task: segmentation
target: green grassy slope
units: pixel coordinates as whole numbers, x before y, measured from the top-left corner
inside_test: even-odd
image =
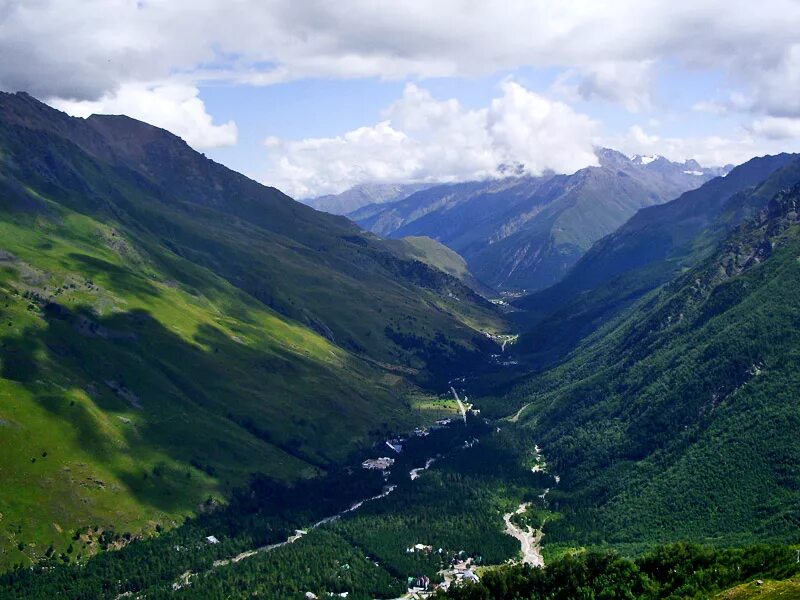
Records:
[[[768,580],[761,583],[751,582],[736,586],[715,596],[716,600],[749,600],[753,599],[768,600],[792,600],[800,597],[800,579],[796,578],[782,581],[772,581]]]
[[[448,329],[455,346],[468,349],[475,346],[472,330],[458,327],[458,316],[474,307],[489,307],[456,280],[398,253],[394,247],[360,230],[347,219],[318,212],[208,160],[171,134],[125,117],[92,117],[87,120],[71,119],[24,96],[4,95],[0,107],[3,146],[13,178],[74,210],[126,226],[132,234],[147,233],[161,251],[168,250],[214,272],[287,317],[302,322],[340,346],[385,362],[420,368],[426,366],[411,352],[403,352],[386,332],[388,316],[395,318],[388,327],[403,334],[411,332],[435,346],[436,331]],[[441,307],[440,298],[453,295],[463,300]],[[18,206],[32,203],[24,195],[16,201]],[[435,298],[420,293],[420,287],[435,292]],[[416,320],[414,328],[406,326],[408,319]],[[445,310],[429,310],[435,305]]]
[[[421,236],[409,236],[401,240],[410,246],[411,251],[418,259],[431,265],[462,280],[468,275],[469,271],[465,260],[459,254],[432,238]]]
[[[459,254],[435,239],[425,236],[410,236],[401,239],[402,248],[410,257],[425,263],[454,277],[465,284],[471,289],[485,296],[496,296],[496,292],[476,279],[469,270],[466,260]]]
[[[794,540],[797,533],[800,448],[796,441],[798,372],[800,261],[800,229],[797,206],[800,188],[776,197],[765,211],[726,240],[709,259],[635,305],[618,325],[602,329],[579,348],[565,364],[525,383],[514,394],[519,402],[532,402],[521,417],[536,433],[553,472],[562,476],[561,484],[551,492],[551,501],[564,518],[552,522],[547,531],[549,543],[611,544],[635,547],[681,539],[703,539],[716,543],[736,543],[755,539]]]
[[[136,535],[175,524],[211,497],[221,499],[256,471],[282,481],[317,475],[386,431],[410,427],[425,416],[414,408],[415,385],[475,359],[486,339],[472,327],[494,327],[499,322],[483,302],[452,277],[404,257],[343,219],[320,214],[204,159],[168,133],[124,118],[73,120],[24,96],[0,96],[0,511],[0,565],[38,560],[49,551],[74,546],[72,556],[95,552],[105,530]]]

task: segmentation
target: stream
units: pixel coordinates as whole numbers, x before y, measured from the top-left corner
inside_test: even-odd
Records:
[[[264,553],[295,542],[302,538],[309,532],[321,526],[334,521],[349,513],[353,512],[359,509],[363,504],[386,497],[396,489],[397,485],[387,485],[380,494],[364,499],[355,503],[348,508],[335,514],[318,521],[305,529],[299,529],[285,541],[261,547],[243,552],[231,558],[217,560],[212,563],[214,568],[227,565],[231,563],[235,563],[260,553]]]
[[[268,553],[279,548],[292,544],[306,536],[309,532],[339,519],[358,510],[365,504],[385,498],[394,492],[397,488],[397,484],[386,484],[380,493],[360,500],[352,504],[347,508],[320,520],[303,529],[298,529],[284,541],[279,542],[244,551],[234,556],[216,560],[212,564],[212,569],[234,564],[260,554]],[[444,455],[437,453],[425,460],[424,466],[411,469],[408,471],[411,481],[418,479],[424,471],[428,469],[439,459]],[[197,572],[187,571],[180,576],[177,581],[172,584],[172,590],[176,591],[191,584],[191,580],[197,576]],[[462,416],[466,426],[466,414],[463,404],[459,401]],[[452,427],[461,421],[454,421],[444,427]],[[384,475],[388,479],[391,472],[386,470]],[[455,445],[452,449],[458,449],[460,445]]]
[[[385,484],[381,492],[353,503],[347,508],[320,520],[303,529],[298,529],[285,540],[241,552],[233,556],[216,560],[212,564],[212,569],[234,564],[260,554],[264,554],[296,542],[314,530],[357,511],[365,504],[388,497],[398,488],[397,484],[389,483],[391,473],[388,469],[384,471]],[[544,563],[540,549],[540,544],[543,532],[527,525],[524,529],[512,522],[512,517],[525,512],[531,503],[523,503],[514,511],[504,515],[505,533],[520,541],[523,563],[541,567]],[[410,480],[415,481],[439,459],[444,455],[439,452],[426,458],[423,466],[410,469],[408,473]],[[171,585],[174,591],[190,585],[198,572],[186,571]],[[464,426],[467,426],[466,408],[454,387],[449,388],[458,404]],[[541,460],[539,469],[544,470],[544,462],[538,447],[536,449],[537,459]],[[443,426],[449,428],[462,423],[458,420]],[[544,500],[547,490],[539,497]],[[451,449],[459,448],[459,445],[453,445]]]

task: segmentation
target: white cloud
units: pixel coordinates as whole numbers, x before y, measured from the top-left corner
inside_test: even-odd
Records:
[[[540,95],[529,91],[514,82],[506,82],[503,86],[503,96],[492,100],[487,116],[487,126],[492,145],[505,163],[515,162],[522,163],[528,172],[538,174],[547,169],[563,173],[571,173],[586,166],[598,164],[593,149],[593,137],[597,132],[598,125],[587,116],[577,113],[564,103],[551,101]]]
[[[16,2],[0,2],[0,89],[25,89],[37,95],[94,100],[126,83],[162,80],[179,72],[195,82],[209,76],[260,85],[306,77],[370,77],[397,78],[483,74],[525,66],[571,68],[585,79],[580,85],[585,95],[619,101],[639,111],[650,104],[649,64],[667,60],[688,68],[723,69],[735,85],[745,88],[762,111],[780,116],[800,111],[797,33],[800,22],[800,4],[795,0],[704,0],[612,0],[540,1],[404,0],[388,3],[360,0],[336,2],[281,0],[238,0],[234,3],[215,0],[83,0],[35,0]]]
[[[755,131],[743,127],[731,132],[727,135],[714,135],[679,137],[662,136],[647,132],[640,126],[632,126],[625,134],[612,136],[603,140],[603,144],[617,149],[629,155],[640,154],[660,154],[671,160],[678,161],[695,158],[703,166],[722,166],[728,164],[739,164],[755,156],[785,152],[800,152],[800,138],[795,138],[791,143],[787,143],[786,136],[767,136],[764,131]],[[800,129],[800,123],[794,123],[793,126]]]
[[[124,114],[170,131],[181,137],[194,148],[201,149],[233,145],[237,142],[237,125],[232,121],[218,125],[214,124],[202,101],[198,96],[198,88],[183,84],[170,83],[151,86],[139,84],[124,84],[115,92],[105,94],[97,101],[50,99],[53,106],[74,116],[86,117],[92,114]]]
[[[652,59],[643,61],[608,61],[600,62],[587,68],[583,79],[577,88],[578,93],[587,100],[597,98],[622,104],[631,112],[638,112],[652,108],[651,90],[652,86],[651,75]]]
[[[298,197],[338,192],[361,182],[459,181],[498,176],[501,165],[522,163],[526,172],[538,174],[545,170],[569,173],[597,162],[593,150],[593,138],[598,128],[595,122],[560,102],[555,102],[527,90],[515,82],[507,81],[501,87],[502,94],[485,109],[467,110],[456,100],[436,100],[425,90],[413,84],[406,85],[403,97],[385,111],[386,120],[372,126],[363,127],[335,137],[282,142],[271,137],[264,141],[271,159],[262,180]]]
[[[563,73],[552,89],[569,102],[575,99],[615,102],[634,112],[672,111],[674,99],[668,88],[656,85],[659,73],[671,72],[670,85],[681,85],[680,74],[692,71],[713,75],[718,85],[713,98],[693,98],[697,109],[739,120],[738,129],[718,137],[693,138],[681,144],[673,137],[660,136],[657,144],[717,157],[727,153],[716,144],[731,143],[729,155],[775,147],[778,137],[794,136],[793,122],[769,120],[800,118],[800,3],[796,0],[607,0],[486,0],[394,1],[344,0],[340,2],[281,0],[27,0],[0,0],[0,90],[26,90],[72,112],[125,112],[174,131],[199,148],[235,143],[235,123],[215,124],[195,91],[204,81],[219,80],[242,85],[268,85],[304,78],[345,78],[420,79],[443,76],[461,77],[511,71],[526,66]],[[363,139],[331,138],[326,147],[365,148],[380,138],[391,144],[402,167],[388,168],[380,158],[353,153],[354,165],[344,166],[345,153],[329,165],[317,165],[310,157],[324,152],[300,141],[283,143],[288,152],[285,172],[323,167],[320,185],[358,179],[365,174],[411,174],[420,179],[439,173],[454,179],[493,171],[497,157],[518,156],[535,170],[547,152],[560,170],[584,162],[586,123],[552,104],[529,105],[556,121],[552,132],[528,115],[522,124],[538,135],[527,146],[508,124],[514,121],[512,105],[488,126],[491,110],[469,111],[455,104],[421,100],[416,108],[435,111],[427,117],[388,111],[386,127],[374,125]],[[562,152],[548,141],[569,133],[579,138]],[[415,127],[414,118],[434,125],[431,134]],[[313,183],[310,175],[297,179]]]
[[[790,45],[782,55],[778,64],[758,75],[755,82],[754,106],[767,114],[782,117],[800,117],[800,43]]]
[[[772,140],[800,139],[800,118],[782,117],[765,117],[754,121],[751,126],[751,130],[756,134]]]

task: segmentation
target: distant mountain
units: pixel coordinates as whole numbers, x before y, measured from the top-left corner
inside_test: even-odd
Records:
[[[635,551],[649,544],[686,539],[707,540],[719,545],[770,540],[795,541],[800,520],[800,446],[797,442],[800,345],[800,185],[764,198],[740,226],[732,229],[697,263],[627,309],[622,318],[588,338],[561,366],[529,379],[514,392],[519,403],[531,402],[519,419],[533,430],[551,471],[561,479],[547,501],[560,514],[544,528],[548,543],[568,547],[605,543]],[[757,161],[753,169],[787,159],[774,157]],[[661,208],[676,215],[684,202]],[[698,197],[695,214],[700,219],[706,214]],[[739,204],[735,196],[724,205]]]
[[[416,250],[366,233],[345,218],[321,213],[209,160],[171,133],[123,116],[70,117],[24,94],[0,94],[0,504],[0,566],[41,560],[47,552],[94,553],[103,531],[103,545],[177,524],[204,505],[213,506],[256,473],[284,482],[323,473],[390,431],[412,427],[425,416],[408,395],[476,364],[491,344],[478,329],[500,326],[491,305],[454,277],[415,258]]]
[[[379,235],[394,237],[427,236],[436,239],[464,256],[474,276],[495,288],[540,290],[558,281],[595,241],[613,231],[641,208],[663,203],[726,171],[719,169],[704,169],[694,161],[675,163],[661,157],[630,159],[618,152],[603,149],[598,151],[600,166],[582,169],[572,175],[547,174],[541,177],[511,177],[499,180],[442,185],[418,192],[395,202],[366,206],[347,216]]]
[[[578,341],[618,314],[627,305],[696,264],[715,250],[718,243],[745,219],[758,212],[775,193],[800,181],[800,154],[782,154],[753,159],[735,168],[725,178],[716,178],[668,203],[643,209],[617,230],[599,241],[583,256],[562,281],[549,288],[515,300],[513,304],[523,312],[515,313],[520,328],[529,332],[522,335],[517,349],[547,362],[568,352]]]
[[[306,204],[318,210],[338,215],[345,215],[368,205],[388,203],[433,186],[435,184],[396,184],[362,183],[336,195],[328,195],[302,200]]]

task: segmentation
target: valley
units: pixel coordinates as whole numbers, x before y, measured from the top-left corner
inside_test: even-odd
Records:
[[[392,590],[405,591],[405,578],[397,576],[404,570],[436,580],[460,579],[467,569],[449,571],[448,562],[467,558],[479,565],[498,563],[519,553],[519,543],[499,530],[503,519],[498,509],[511,503],[491,491],[481,474],[491,469],[508,442],[490,424],[469,414],[466,422],[456,416],[427,430],[418,430],[403,442],[403,448],[386,471],[367,471],[357,463],[329,482],[310,483],[312,492],[308,499],[326,497],[332,492],[330,508],[343,503],[345,507],[325,515],[321,506],[310,522],[299,507],[287,506],[288,537],[253,548],[238,550],[226,556],[225,549],[246,541],[250,533],[237,542],[238,533],[230,540],[221,532],[239,530],[239,526],[219,526],[227,520],[254,519],[236,506],[200,518],[195,524],[184,526],[165,536],[162,542],[148,542],[178,557],[196,543],[188,564],[208,564],[208,569],[179,571],[185,561],[145,579],[132,579],[129,574],[137,559],[137,543],[102,557],[103,562],[120,563],[122,578],[115,592],[157,597],[164,593],[203,597],[211,589],[225,589],[225,596],[234,594],[227,582],[257,575],[252,588],[269,597],[286,597],[286,592],[272,570],[289,553],[304,561],[333,561],[337,563],[354,552],[367,552],[375,561],[363,567],[375,572],[366,579],[334,584],[328,591],[338,592],[343,586],[356,598],[376,597],[393,598]],[[36,584],[30,593],[68,593],[71,567],[56,567],[49,575],[16,584]],[[523,465],[506,464],[499,480],[514,487],[515,494],[531,494],[525,490],[543,478]],[[430,514],[432,510],[448,517],[421,521],[413,513]],[[258,511],[267,524],[275,520],[268,504]],[[320,583],[331,580],[324,578],[307,588],[320,595]],[[363,588],[371,581],[386,581],[382,588]],[[84,569],[97,569],[100,557],[86,564]],[[487,533],[499,549],[493,551],[487,545]],[[416,553],[407,549],[421,543],[424,548]],[[346,500],[350,493],[362,494],[358,499]],[[264,528],[250,521],[249,530]],[[203,540],[210,535],[219,542],[209,543]],[[340,541],[331,547],[331,536]],[[470,526],[456,525],[464,519]],[[382,452],[380,444],[371,452]],[[423,523],[435,524],[431,531]]]
[[[319,212],[213,162],[164,130],[121,116],[69,117],[24,94],[0,94],[0,536],[0,596],[14,598],[319,598],[337,596],[355,599],[576,597],[577,589],[638,599],[735,594],[758,577],[789,584],[796,573],[800,449],[795,438],[800,267],[800,161],[793,153],[757,158],[724,172],[599,150],[600,165],[571,176],[548,175],[456,184],[365,189],[343,203],[382,199],[360,208],[385,240],[342,217]],[[501,193],[514,196],[527,216],[490,217],[479,234],[467,218]],[[521,238],[531,254],[494,251]],[[475,238],[450,229],[466,224]],[[495,226],[506,232],[489,245]]]

